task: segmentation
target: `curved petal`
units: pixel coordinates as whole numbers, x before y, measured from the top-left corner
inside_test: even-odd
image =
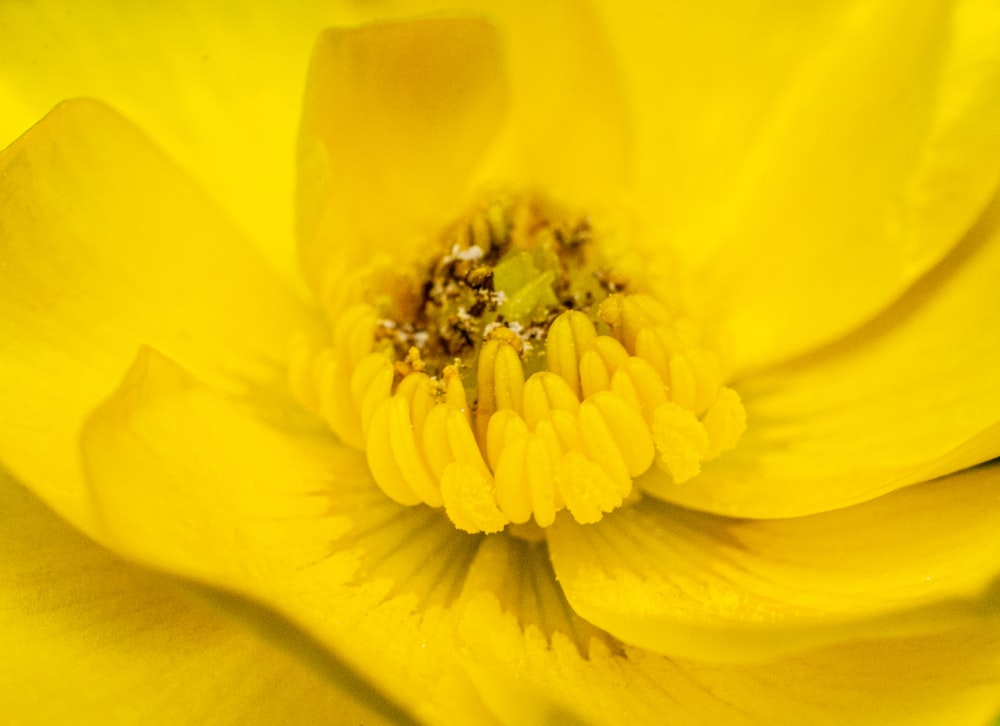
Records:
[[[309,55],[316,36],[324,26],[351,20],[355,10],[347,3],[294,2],[277,5],[268,2],[212,3],[183,0],[166,5],[141,5],[99,0],[82,5],[68,0],[0,4],[0,60],[5,71],[0,78],[0,146],[8,143],[60,101],[81,96],[95,97],[117,108],[143,128],[235,218],[241,230],[288,279],[298,279],[293,234],[294,142]]]
[[[944,628],[937,634],[907,638],[884,638],[834,645],[758,664],[708,663],[663,656],[623,645],[603,635],[580,640],[563,626],[541,631],[502,585],[531,580],[534,559],[522,560],[522,546],[499,537],[489,556],[475,561],[476,578],[468,584],[461,599],[458,632],[467,669],[484,700],[495,705],[499,719],[505,724],[580,723],[678,724],[818,724],[871,723],[904,726],[915,723],[990,723],[1000,709],[1000,621],[994,612],[963,628]]]
[[[649,499],[586,528],[556,524],[549,539],[554,567],[568,600],[583,617],[629,643],[668,655],[717,661],[760,660],[813,647],[867,638],[920,636],[973,625],[991,613],[995,617],[1000,599],[1000,543],[995,534],[1000,526],[1000,466],[987,466],[907,489],[847,509],[795,519],[742,521],[687,511]]]
[[[479,194],[500,191],[541,191],[588,212],[615,206],[625,194],[632,159],[626,107],[613,57],[598,22],[586,6],[568,1],[540,3],[470,2],[466,6],[490,19],[445,16],[383,23],[351,30],[327,31],[316,49],[307,95],[300,149],[299,229],[307,277],[316,280],[333,250],[349,259],[368,260],[374,251],[414,256],[428,236],[438,233]],[[376,4],[367,11],[398,19],[416,13],[441,12],[443,4],[425,1]]]
[[[309,723],[320,713],[333,713],[353,723],[383,723],[383,704],[361,702],[300,662],[296,648],[264,636],[188,596],[173,580],[122,561],[73,530],[0,472],[0,507],[5,515],[0,534],[0,640],[3,644],[5,669],[0,691],[0,710],[9,722],[25,724],[70,723],[88,724],[133,723],[167,724],[204,722],[253,723]]]
[[[389,501],[371,480],[362,454],[328,442],[284,434],[245,414],[226,399],[208,390],[173,362],[146,348],[116,394],[89,419],[81,444],[106,536],[113,548],[130,558],[249,596],[284,614],[423,719],[440,722],[447,716],[476,723],[484,719],[483,708],[454,662],[449,606],[480,540],[456,531],[442,514],[426,508],[406,508]]]
[[[791,365],[749,378],[738,386],[748,412],[748,429],[738,447],[704,469],[703,474],[679,487],[654,474],[642,485],[648,492],[683,505],[733,516],[768,517],[797,516],[854,504],[898,488],[968,467],[1000,455],[1000,327],[996,323],[1000,300],[1000,205],[997,201],[959,248],[882,317],[835,345]]]
[[[842,335],[887,305],[945,254],[975,221],[1000,179],[1000,8],[988,0],[919,3],[854,1],[814,3],[600,4],[624,69],[629,95],[636,107],[638,174],[650,243],[675,247],[731,340],[736,367],[744,370],[795,355]]]
[[[143,341],[162,346],[220,386],[247,398],[259,397],[261,387],[280,397],[287,335],[311,322],[296,301],[228,223],[132,125],[102,105],[83,100],[64,103],[0,155],[0,393],[5,405],[0,424],[0,459],[64,516],[86,530],[91,529],[89,503],[79,474],[76,441],[84,417],[113,387]]]
[[[504,117],[505,89],[499,42],[491,25],[477,18],[444,17],[325,31],[316,47],[308,80],[299,147],[299,196],[298,227],[305,273],[311,281],[321,280],[331,257],[350,265],[366,261],[377,251],[412,257],[405,243],[434,229],[433,225],[458,212],[467,200],[471,175]]]

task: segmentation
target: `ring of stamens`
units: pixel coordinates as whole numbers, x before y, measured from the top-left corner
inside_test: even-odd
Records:
[[[701,343],[691,323],[648,294],[633,289],[626,277],[608,271],[587,219],[569,219],[537,200],[500,201],[481,209],[448,233],[443,253],[426,264],[424,274],[408,277],[379,262],[361,274],[367,300],[344,300],[342,275],[331,281],[341,302],[331,311],[332,341],[318,348],[301,339],[292,348],[290,373],[293,392],[346,443],[365,451],[372,476],[388,497],[402,504],[442,507],[456,527],[471,532],[497,532],[510,523],[550,526],[563,508],[579,523],[593,523],[631,498],[635,479],[656,465],[679,483],[698,475],[703,464],[735,446],[745,427],[745,413],[736,391],[724,387],[717,359]]]

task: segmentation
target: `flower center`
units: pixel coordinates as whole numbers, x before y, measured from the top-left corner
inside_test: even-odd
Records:
[[[702,464],[734,446],[745,428],[745,413],[737,393],[723,386],[716,358],[699,341],[696,327],[605,260],[602,243],[587,218],[570,216],[538,198],[496,199],[447,231],[436,255],[414,270],[399,270],[393,260],[376,260],[364,270],[331,274],[327,303],[332,340],[318,347],[302,339],[293,346],[290,374],[293,391],[346,443],[364,450],[375,481],[387,496],[402,504],[442,507],[456,527],[469,532],[498,532],[511,523],[550,526],[563,508],[579,523],[594,523],[633,496],[633,482],[655,465],[679,483],[698,474]]]

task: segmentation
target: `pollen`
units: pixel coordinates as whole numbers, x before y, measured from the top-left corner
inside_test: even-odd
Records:
[[[440,508],[460,530],[474,533],[549,526],[561,515],[587,525],[640,496],[643,475],[656,466],[680,485],[700,473],[702,465],[736,446],[746,426],[746,414],[737,391],[725,386],[720,364],[684,311],[612,264],[591,221],[531,196],[499,199],[476,209],[434,241],[424,263],[411,270],[394,269],[392,260],[375,260],[365,270],[331,272],[326,310],[331,322],[329,339],[317,344],[303,337],[292,342],[289,365],[291,390],[346,444],[364,451],[372,476],[385,495],[402,505]]]

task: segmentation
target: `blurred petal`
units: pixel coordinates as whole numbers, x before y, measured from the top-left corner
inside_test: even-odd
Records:
[[[492,27],[481,19],[449,17],[326,31],[316,45],[309,77],[300,140],[299,227],[305,271],[313,280],[324,273],[331,256],[356,264],[379,252],[410,256],[419,250],[407,250],[406,244],[461,209],[467,200],[471,174],[503,119],[505,92],[498,39]]]
[[[566,0],[555,0],[543,3],[518,0],[503,3],[489,2],[474,3],[501,29],[508,53],[507,63],[511,97],[507,136],[494,152],[485,182],[517,184],[540,189],[568,204],[578,206],[586,212],[600,212],[605,205],[620,203],[631,181],[632,155],[629,110],[612,48],[599,21],[588,4]]]
[[[480,539],[457,532],[441,514],[427,508],[406,508],[389,501],[372,482],[362,454],[321,440],[288,436],[243,413],[228,400],[208,390],[170,360],[146,348],[116,394],[92,416],[85,428],[82,446],[99,511],[113,548],[131,558],[249,596],[284,614],[423,719],[440,720],[446,715],[476,723],[484,717],[483,708],[454,661],[449,604],[460,586]]]
[[[461,3],[463,11],[483,15],[499,30],[504,50],[504,69],[509,91],[506,128],[483,171],[485,184],[520,184],[530,188],[539,188],[569,203],[586,207],[592,203],[618,202],[631,178],[633,155],[628,99],[625,95],[615,53],[599,17],[590,4],[569,0],[551,0],[542,4],[528,0],[467,0]],[[372,18],[403,18],[454,11],[455,5],[444,0],[368,0],[358,8]]]
[[[886,306],[948,251],[973,223],[997,186],[1000,164],[1000,6],[988,0],[918,3],[858,0],[850,3],[701,3],[636,4],[600,3],[623,68],[637,123],[637,161],[649,243],[675,247],[730,337],[737,367],[743,369],[785,358],[842,335]]]
[[[267,2],[211,3],[183,0],[165,5],[97,0],[83,4],[69,0],[0,3],[0,109],[0,146],[6,144],[63,99],[84,96],[99,98],[121,111],[143,128],[234,217],[242,231],[288,279],[297,275],[293,230],[294,142],[309,55],[316,36],[324,26],[349,21],[354,14],[349,3],[286,2],[279,5]]]
[[[316,50],[307,95],[300,156],[299,223],[307,275],[319,276],[330,253],[367,260],[375,250],[397,255],[402,251],[419,252],[420,243],[440,230],[480,192],[540,190],[591,213],[621,201],[628,180],[631,152],[626,108],[611,51],[593,14],[578,3],[472,2],[467,6],[490,20],[446,16],[326,32]],[[366,13],[398,19],[442,10],[442,2],[373,3],[364,8]]]
[[[85,530],[92,529],[88,499],[78,469],[77,437],[84,417],[117,383],[142,341],[162,346],[216,384],[245,397],[259,396],[259,388],[272,386],[279,398],[287,335],[310,322],[291,295],[217,211],[127,121],[92,100],[66,102],[0,154],[0,387],[5,412],[0,422],[0,458],[64,516]]]
[[[314,723],[318,713],[334,713],[349,722],[383,723],[381,703],[364,704],[301,662],[287,637],[281,645],[190,597],[169,579],[124,562],[77,533],[0,472],[0,508],[6,514],[0,534],[0,640],[3,644],[5,674],[0,690],[0,709],[6,721],[19,724],[214,723]]]
[[[549,539],[554,567],[569,602],[580,615],[628,643],[665,654],[716,661],[760,660],[813,647],[866,638],[924,635],[973,625],[1000,612],[1000,539],[1000,465],[969,470],[946,479],[915,486],[851,508],[795,519],[771,520],[736,520],[682,510],[650,499],[609,516],[591,527],[555,526]]]
[[[748,412],[749,427],[738,447],[710,465],[696,479],[678,486],[655,474],[643,483],[644,490],[683,505],[729,515],[757,517],[796,516],[853,504],[901,487],[965,468],[1000,455],[1000,327],[997,323],[1000,300],[1000,207],[998,201],[954,253],[876,321],[833,346],[799,362],[746,380],[738,386]]]

